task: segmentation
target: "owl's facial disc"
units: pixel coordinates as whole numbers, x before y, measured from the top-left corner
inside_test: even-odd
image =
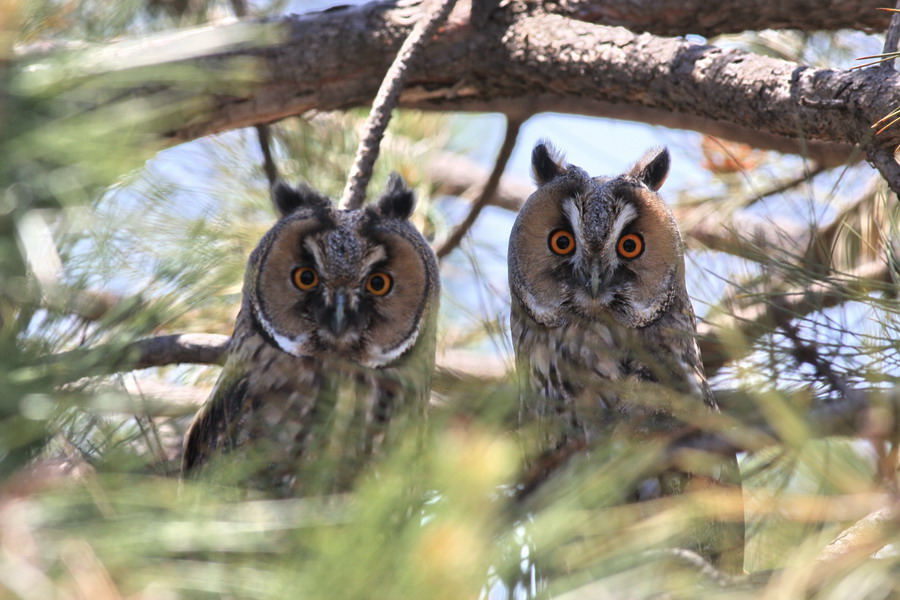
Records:
[[[256,299],[254,316],[269,338],[283,351],[296,356],[330,357],[376,367],[387,365],[412,347],[418,336],[423,307],[432,283],[422,250],[428,247],[407,221],[380,219],[365,211],[329,211],[324,215],[292,214],[276,227],[271,244],[260,243],[259,276],[254,286]]]

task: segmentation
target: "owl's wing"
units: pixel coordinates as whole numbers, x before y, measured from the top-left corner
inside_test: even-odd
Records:
[[[225,366],[210,397],[197,414],[191,424],[185,439],[182,462],[182,476],[186,476],[204,463],[215,453],[230,450],[236,423],[243,410],[247,394],[248,376],[245,369],[230,360]]]

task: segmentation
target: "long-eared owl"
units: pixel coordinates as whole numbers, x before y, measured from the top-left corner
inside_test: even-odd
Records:
[[[657,192],[669,173],[670,157],[667,148],[652,149],[626,173],[615,177],[592,177],[577,166],[565,164],[549,144],[541,142],[532,151],[532,170],[538,188],[525,202],[514,225],[509,242],[509,277],[511,292],[511,328],[521,386],[523,420],[538,424],[542,442],[538,452],[564,454],[565,449],[588,448],[619,431],[629,431],[641,439],[670,437],[687,428],[675,415],[670,400],[676,398],[718,411],[704,374],[696,339],[695,315],[685,287],[684,246],[672,214]],[[708,485],[734,490],[739,499],[740,475],[735,456],[715,457],[702,472],[668,468],[637,483],[625,496],[637,500],[677,494]],[[687,544],[726,570],[738,572],[742,569],[743,523],[706,522],[690,532]]]
[[[338,210],[327,197],[303,185],[295,189],[279,183],[272,194],[281,218],[263,237],[248,260],[242,301],[224,367],[211,396],[195,418],[185,439],[182,474],[194,474],[214,462],[219,478],[227,478],[280,495],[346,491],[371,457],[377,455],[401,421],[412,426],[425,417],[433,368],[439,292],[438,266],[433,251],[409,220],[416,202],[413,194],[396,174],[377,203],[358,210]]]

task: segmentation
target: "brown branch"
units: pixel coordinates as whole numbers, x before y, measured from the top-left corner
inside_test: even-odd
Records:
[[[207,364],[217,364],[223,360],[231,337],[219,334],[173,334],[142,339],[131,344],[125,349],[125,354],[133,358],[129,365],[129,370],[186,363]]]
[[[440,153],[427,165],[427,178],[438,186],[438,191],[450,195],[464,197],[468,191],[482,186],[489,174],[478,163],[464,156],[447,153]],[[534,191],[534,186],[511,176],[502,176],[497,186],[496,192],[487,198],[487,204],[515,212],[517,212],[526,198]]]
[[[900,199],[900,164],[898,164],[896,157],[896,152],[880,146],[874,143],[867,145],[867,158],[878,170],[884,178],[895,195]]]
[[[107,375],[112,373],[179,364],[219,364],[224,360],[228,347],[230,337],[218,334],[194,333],[196,334],[175,334],[151,337],[135,341],[123,347],[119,345],[101,345],[85,349],[81,348],[48,356],[45,364],[54,371],[59,385],[85,377]]]
[[[885,36],[882,53],[885,54],[896,52],[900,41],[900,12],[891,12],[890,23]],[[890,71],[894,70],[895,59],[894,58],[881,62],[879,66],[882,70]],[[895,10],[900,10],[900,0],[895,5]]]
[[[365,199],[365,192],[374,169],[374,165],[379,154],[380,144],[409,72],[425,45],[436,32],[438,27],[447,17],[457,0],[439,0],[431,14],[422,14],[412,31],[404,42],[387,72],[377,93],[370,113],[365,123],[361,140],[340,203],[342,208],[354,210],[361,207]]]
[[[879,144],[872,142],[865,147],[868,159],[878,170],[887,182],[891,190],[900,198],[900,165],[896,160],[897,146],[891,151]],[[900,12],[893,12],[888,30],[886,34],[883,49],[884,54],[896,52],[900,38]],[[877,68],[887,74],[893,74],[895,59],[891,58],[880,63]],[[897,1],[896,8],[900,11],[900,0]],[[880,119],[872,127],[880,126]]]
[[[885,507],[867,516],[842,532],[823,549],[816,558],[817,569],[821,574],[833,573],[836,569],[845,568],[848,564],[866,560],[875,552],[889,543],[897,533],[900,515],[897,505]]]
[[[804,172],[797,176],[780,183],[760,192],[744,204],[744,207],[749,207],[772,196],[783,194],[805,183],[811,182],[816,177],[827,170],[824,166],[817,163],[812,165],[808,168],[804,168]]]
[[[274,187],[279,178],[278,170],[271,151],[271,137],[268,125],[260,124],[255,126],[257,133],[260,147],[263,157],[263,168],[268,180],[270,188]]]
[[[466,217],[453,231],[436,251],[437,259],[442,259],[457,247],[479,216],[481,212],[495,194],[499,185],[503,173],[515,146],[523,120],[508,116],[505,136],[497,155],[493,169]]]
[[[885,0],[861,0],[845,2],[838,0],[796,0],[777,2],[766,0],[727,0],[717,3],[713,11],[705,0],[680,0],[676,6],[667,0],[559,0],[559,12],[578,19],[662,35],[673,36],[688,34],[712,36],[749,30],[776,29],[795,29],[803,31],[850,29],[874,32],[884,30],[888,25],[889,17],[876,9],[885,5]]]
[[[523,114],[545,110],[614,115],[613,107],[630,108],[649,120],[674,115],[685,123],[729,139],[757,138],[763,132],[782,146],[795,139],[792,151],[802,152],[797,140],[831,142],[831,158],[810,154],[821,165],[833,165],[836,154],[850,155],[849,146],[862,141],[862,133],[900,99],[899,76],[874,69],[847,71],[811,68],[746,52],[694,44],[686,40],[633,34],[623,29],[590,24],[557,15],[529,14],[526,6],[514,1],[497,10],[476,34],[463,22],[450,21],[436,40],[425,48],[400,97],[400,105],[435,110],[490,110]],[[197,100],[168,134],[174,142],[317,110],[344,109],[369,103],[390,60],[390,52],[409,33],[409,23],[422,15],[421,5],[376,3],[311,15],[286,17],[274,22],[285,32],[284,41],[187,60],[211,72],[248,59],[257,61],[257,71],[269,75],[256,83],[243,82],[240,90],[194,91],[147,85],[134,93],[156,93],[161,102],[177,94]],[[900,133],[888,130],[884,145],[897,143]],[[116,63],[124,68],[130,56],[122,51]]]

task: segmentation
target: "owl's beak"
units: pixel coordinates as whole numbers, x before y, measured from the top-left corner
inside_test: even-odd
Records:
[[[596,299],[599,293],[603,279],[600,266],[597,262],[593,262],[591,266],[589,284],[590,294],[592,299]]]
[[[347,300],[347,292],[343,290],[337,290],[334,295],[334,306],[329,325],[332,332],[335,336],[340,336],[344,331],[347,325],[347,316],[346,312]]]

